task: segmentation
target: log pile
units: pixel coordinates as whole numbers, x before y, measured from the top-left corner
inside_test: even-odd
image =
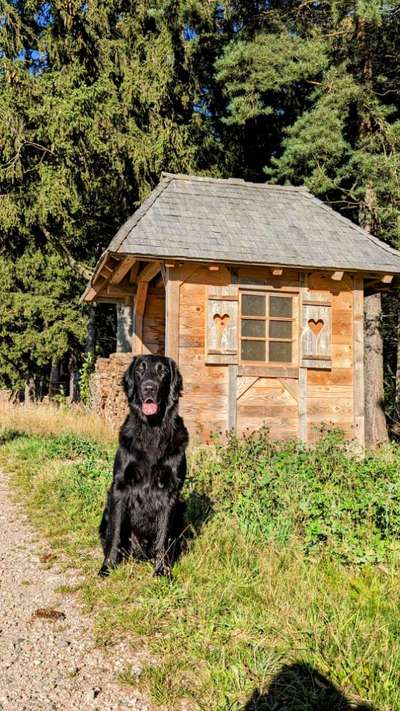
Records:
[[[125,371],[129,365],[132,359],[132,353],[112,353],[109,358],[98,358],[95,366],[95,370],[91,378],[90,386],[91,394],[91,405],[94,410],[105,418],[110,424],[118,426],[121,425],[128,411],[126,399],[122,385],[122,378]]]

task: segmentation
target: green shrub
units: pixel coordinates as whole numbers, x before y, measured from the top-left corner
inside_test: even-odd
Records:
[[[88,352],[85,357],[79,374],[79,384],[80,396],[82,401],[85,405],[89,405],[90,401],[91,394],[90,389],[90,384],[91,376],[94,371],[95,365],[95,356],[93,352]]]
[[[315,446],[308,447],[297,442],[271,442],[266,429],[240,440],[231,434],[227,443],[219,442],[214,453],[201,450],[194,458],[189,487],[199,489],[212,500],[214,509],[234,516],[244,534],[260,541],[274,541],[283,544],[293,537],[301,538],[306,553],[323,547],[344,561],[356,563],[382,561],[397,547],[400,536],[400,451],[395,445],[379,452],[369,454],[363,459],[356,455],[339,430],[323,431]]]

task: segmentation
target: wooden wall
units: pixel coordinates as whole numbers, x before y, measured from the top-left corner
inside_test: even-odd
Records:
[[[356,341],[362,325],[362,281],[357,277],[361,289],[354,291],[353,276],[345,275],[341,281],[334,281],[331,274],[310,272],[301,274],[288,270],[272,278],[270,270],[246,269],[241,278],[240,270],[233,275],[227,268],[222,267],[217,271],[210,271],[207,266],[187,264],[169,271],[166,291],[167,309],[167,338],[166,353],[177,359],[184,381],[184,395],[180,409],[194,441],[208,442],[213,432],[225,432],[233,419],[239,434],[257,429],[264,424],[269,427],[273,438],[302,438],[308,441],[314,441],[322,424],[341,426],[349,438],[355,436],[354,420],[363,421],[362,369],[358,374],[357,389],[353,388],[354,361],[353,342],[361,353],[362,341]],[[298,341],[295,346],[299,354],[295,367],[285,369],[260,367],[252,374],[238,362],[230,361],[225,364],[207,362],[206,354],[207,348],[206,340],[207,302],[210,286],[229,287],[233,282],[239,290],[252,275],[278,291],[293,290],[299,296],[294,302],[298,311]],[[331,361],[324,367],[310,367],[310,362],[301,360],[301,318],[302,300],[314,300],[325,304],[331,315]],[[354,327],[354,294],[358,294],[357,304],[357,333]],[[363,441],[362,424],[357,437]],[[362,399],[358,403],[358,391]]]
[[[230,284],[230,273],[224,268],[216,272],[210,272],[207,267],[190,265],[179,271],[174,269],[170,278],[179,284],[179,299],[177,319],[178,323],[178,333],[173,335],[178,336],[177,349],[179,366],[184,382],[184,395],[180,405],[180,411],[190,432],[193,441],[208,442],[214,432],[226,432],[228,426],[227,417],[228,387],[228,370],[227,366],[205,365],[206,314],[206,304],[208,285]]]
[[[329,275],[311,274],[307,276],[306,295],[318,294],[326,301],[331,304],[332,314],[332,366],[330,370],[319,370],[307,369],[306,394],[307,434],[307,440],[312,441],[316,438],[321,423],[330,423],[343,429],[348,437],[353,437],[353,284],[353,280],[350,276],[346,276],[339,282],[333,282]]]
[[[255,378],[238,376],[237,407],[237,432],[241,435],[259,428],[264,425],[270,429],[271,436],[276,439],[298,438],[298,381],[293,379],[286,381],[282,378],[262,377]]]

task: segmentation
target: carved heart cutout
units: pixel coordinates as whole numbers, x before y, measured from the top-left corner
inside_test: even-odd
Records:
[[[323,328],[324,326],[324,322],[322,319],[318,319],[316,322],[313,318],[308,320],[308,325],[313,334],[317,337]]]
[[[229,314],[226,313],[221,316],[220,314],[215,314],[213,317],[217,333],[217,349],[221,348],[223,334],[225,329],[228,324],[230,318]]]

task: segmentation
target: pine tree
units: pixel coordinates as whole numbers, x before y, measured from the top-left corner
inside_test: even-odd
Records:
[[[224,81],[230,102],[228,122],[249,126],[261,116],[273,127],[281,126],[280,142],[264,152],[265,173],[271,181],[302,184],[367,229],[395,246],[400,246],[400,189],[399,185],[400,155],[399,77],[397,63],[400,46],[400,3],[386,0],[348,0],[341,2],[332,1],[317,3],[291,2],[266,4],[263,23],[253,37],[232,44],[218,63],[219,79]],[[387,438],[383,409],[382,348],[380,294],[366,298],[366,342],[368,438],[372,444]]]
[[[199,2],[162,2],[158,0],[90,0],[87,4],[77,0],[54,0],[45,3],[34,0],[0,0],[0,221],[1,285],[4,308],[2,327],[4,337],[0,345],[0,378],[3,383],[15,387],[26,377],[50,372],[51,363],[83,351],[88,310],[77,301],[92,266],[117,229],[159,179],[161,171],[192,172],[203,169],[218,172],[226,154],[203,95],[209,88],[201,80],[208,65],[205,48],[218,47],[218,19],[214,9]]]

